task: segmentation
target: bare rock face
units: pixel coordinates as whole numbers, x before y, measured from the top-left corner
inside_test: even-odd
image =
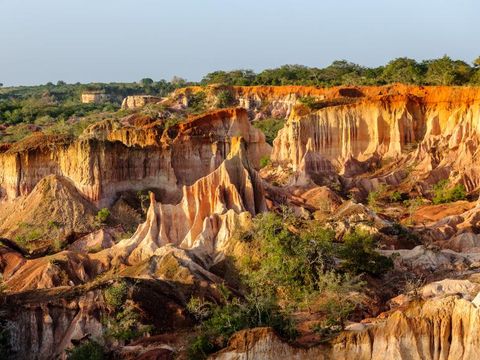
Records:
[[[158,123],[146,122],[140,127],[138,123],[126,124],[122,129],[114,129],[110,123],[97,124],[91,129],[87,129],[84,137],[75,141],[68,138],[37,134],[11,147],[0,153],[0,197],[4,200],[10,200],[29,194],[40,180],[49,175],[61,175],[73,183],[83,196],[100,206],[109,205],[119,191],[140,190],[147,188],[159,189],[176,198],[182,185],[190,185],[201,177],[207,175],[220,165],[230,151],[232,137],[242,136],[248,144],[246,151],[254,166],[259,166],[259,159],[271,152],[262,132],[250,126],[246,111],[242,109],[226,109],[195,117],[185,123],[169,129],[168,134],[163,132]]]
[[[294,171],[298,171],[311,153],[318,154],[321,158],[317,167],[310,165],[306,170],[313,175],[332,170],[324,164],[327,160],[336,171],[349,177],[366,171],[368,167],[361,169],[361,162],[367,162],[378,159],[396,159],[396,165],[411,166],[414,174],[431,184],[451,174],[452,180],[463,182],[469,191],[477,189],[480,185],[478,174],[479,165],[478,144],[480,140],[480,130],[479,126],[480,92],[475,89],[449,88],[416,88],[399,86],[383,89],[387,94],[375,93],[373,89],[365,90],[365,96],[352,103],[336,106],[328,106],[312,113],[292,112],[287,123],[275,141],[272,156],[272,161],[290,166]],[[407,159],[400,160],[415,144],[419,144],[417,150]],[[389,182],[395,182],[395,175],[383,174]]]
[[[333,359],[355,358],[360,359],[383,359],[387,358],[396,359],[459,359],[472,360],[477,358],[478,336],[480,329],[478,323],[480,313],[477,307],[469,301],[450,296],[445,298],[426,301],[425,303],[413,306],[406,311],[396,311],[384,321],[367,328],[367,330],[356,332],[346,332],[339,337],[332,350]]]
[[[177,90],[168,101],[185,105],[193,95],[203,92],[206,96],[206,102],[212,106],[219,91],[229,91],[236,104],[246,108],[251,119],[260,119],[268,117],[289,118],[275,141],[271,160],[303,175],[296,180],[302,185],[311,177],[318,183],[318,179],[339,174],[349,179],[374,169],[381,163],[391,162],[379,176],[379,183],[373,184],[366,180],[356,185],[368,192],[380,183],[396,185],[410,175],[429,185],[449,176],[454,183],[463,183],[469,192],[480,188],[478,146],[480,142],[479,129],[480,92],[477,88],[433,87],[421,87],[396,84],[382,87],[341,87],[325,89],[311,87],[291,86],[272,87],[268,86],[236,87],[215,86],[205,87],[191,87]],[[310,110],[300,104],[306,97],[317,101],[318,110]]]
[[[191,251],[205,266],[222,260],[223,252],[238,227],[247,223],[255,215],[266,210],[264,192],[261,179],[251,166],[246,151],[246,143],[240,138],[232,138],[232,149],[226,160],[210,174],[198,180],[192,185],[183,187],[183,198],[177,205],[157,203],[152,193],[146,221],[141,225],[130,239],[125,239],[114,245],[102,236],[93,234],[90,238],[80,239],[67,250],[48,257],[27,260],[20,257],[15,268],[7,272],[6,282],[11,290],[16,291],[77,285],[91,280],[96,276],[115,267],[120,268],[139,265],[148,262],[152,262],[151,268],[155,268],[159,258],[163,258],[166,244]],[[103,250],[89,255],[83,249],[89,245],[99,247],[107,247]],[[13,259],[10,253],[4,253],[3,258],[6,262]],[[188,259],[190,255],[175,255]]]
[[[19,198],[9,204],[5,204],[0,210],[0,236],[13,239],[19,239],[25,247],[38,248],[49,246],[56,239],[62,243],[68,237],[74,234],[81,234],[93,231],[96,211],[95,207],[85,199],[69,181],[61,176],[49,175],[44,178],[36,185],[31,193],[24,198]]]
[[[307,349],[299,347],[294,347],[283,341],[276,335],[272,329],[268,328],[255,328],[257,329],[245,330],[235,333],[230,340],[227,348],[209,357],[210,360],[240,360],[257,359],[270,360],[287,359],[298,360],[309,359],[328,360],[327,353],[323,347]]]
[[[100,339],[104,330],[100,320],[96,314],[105,307],[101,290],[87,292],[82,296],[70,301],[52,299],[50,303],[44,302],[39,299],[34,300],[22,307],[20,312],[18,307],[14,322],[7,323],[11,338],[12,352],[11,359],[30,359],[43,360],[55,358],[64,354],[65,348],[71,347],[71,341],[80,340],[86,336],[93,339]]]
[[[152,194],[146,222],[140,226],[132,238],[121,242],[108,251],[113,259],[120,259],[127,264],[135,264],[151,257],[163,246],[170,244],[187,249],[196,249],[204,254],[215,254],[226,244],[240,223],[247,221],[251,215],[255,215],[266,210],[263,188],[259,176],[250,166],[244,143],[241,139],[232,139],[232,149],[227,158],[215,171],[191,185],[183,187],[183,198],[178,205],[158,204]]]
[[[410,360],[442,359],[451,360],[456,359],[473,360],[478,358],[478,352],[480,329],[480,311],[474,304],[467,300],[453,296],[442,297],[411,305],[408,309],[394,312],[385,319],[368,325],[362,330],[345,331],[328,345],[313,347],[308,349],[296,347],[281,340],[269,329],[256,329],[239,332],[233,336],[227,348],[211,356],[210,359],[225,360],[258,358],[265,359],[327,359],[336,360],[344,359],[377,360],[389,359]]]
[[[144,106],[151,103],[156,103],[161,102],[162,98],[149,95],[135,95],[131,96],[128,96],[123,100],[122,105],[122,109],[136,109]]]
[[[99,92],[85,92],[81,94],[81,99],[82,103],[91,104],[91,103],[95,104],[99,104],[104,103],[111,99],[111,95]]]

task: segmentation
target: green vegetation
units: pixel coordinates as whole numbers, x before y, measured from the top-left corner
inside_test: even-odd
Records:
[[[413,223],[413,217],[418,208],[424,204],[424,199],[418,196],[414,198],[406,200],[402,203],[407,207],[407,209],[409,216],[407,223]]]
[[[227,108],[232,106],[235,104],[235,100],[233,95],[230,91],[226,90],[221,90],[216,94],[217,100],[216,107],[219,108]]]
[[[109,315],[103,318],[102,323],[107,327],[106,336],[114,339],[126,342],[133,340],[153,330],[152,327],[141,323],[141,318],[137,309],[134,305],[128,298],[128,285],[124,280],[111,286],[104,291],[104,298],[111,311]]]
[[[206,93],[202,91],[191,95],[188,102],[188,110],[193,113],[200,113],[206,109]]]
[[[271,293],[248,295],[245,301],[241,301],[230,293],[226,287],[220,288],[223,298],[223,305],[218,305],[214,303],[201,300],[197,298],[192,298],[187,306],[188,311],[202,322],[200,328],[201,335],[195,338],[190,345],[188,349],[188,354],[190,359],[204,359],[211,353],[220,349],[226,345],[228,340],[233,333],[242,329],[264,326],[268,326],[272,327],[285,336],[290,337],[294,336],[295,331],[290,320],[279,307],[274,300]]]
[[[376,242],[373,236],[357,231],[345,236],[343,243],[336,243],[333,231],[322,228],[317,222],[300,220],[284,209],[281,214],[265,213],[255,217],[251,228],[242,230],[239,236],[245,255],[236,260],[236,270],[240,275],[241,290],[245,296],[239,298],[224,289],[222,304],[215,304],[195,298],[190,301],[188,309],[200,322],[199,335],[190,346],[190,358],[204,358],[211,352],[225,346],[227,340],[237,330],[259,326],[272,326],[280,334],[286,338],[294,338],[296,333],[292,311],[307,310],[321,315],[322,319],[314,329],[327,337],[342,329],[347,319],[365,297],[360,293],[365,284],[360,280],[360,274],[367,273],[373,276],[379,276],[392,267],[392,260],[375,252]]]
[[[73,348],[74,349],[67,350],[67,360],[102,360],[106,358],[103,347],[98,343],[94,341],[89,340]]]
[[[110,216],[110,212],[108,208],[101,208],[97,213],[95,218],[98,224],[105,224],[109,218]]]
[[[143,215],[146,215],[150,202],[150,197],[148,192],[139,190],[136,194],[138,199],[140,203],[140,205]]]
[[[393,202],[397,202],[401,201],[403,197],[401,193],[397,190],[395,190],[390,196],[390,201]]]
[[[118,340],[126,342],[136,339],[152,331],[153,327],[149,325],[144,325],[139,321],[141,320],[138,311],[130,301],[128,301],[118,309],[114,314],[103,319],[103,323],[107,326],[106,336]]]
[[[369,68],[344,60],[338,60],[324,68],[309,67],[298,65],[286,65],[273,69],[267,69],[257,74],[251,70],[216,71],[206,75],[200,83],[188,82],[181,78],[175,77],[169,82],[164,80],[156,81],[146,77],[135,83],[113,83],[67,84],[63,81],[36,86],[0,87],[0,124],[8,127],[0,126],[0,143],[9,143],[18,141],[35,131],[42,131],[48,135],[59,134],[77,136],[89,125],[102,119],[127,115],[129,113],[119,109],[122,99],[128,95],[145,94],[157,96],[165,96],[180,87],[191,85],[223,84],[228,85],[307,85],[324,87],[346,85],[382,85],[397,82],[422,85],[480,85],[480,68],[478,57],[471,64],[445,56],[438,59],[425,60],[420,62],[405,57],[394,59],[384,66]],[[190,100],[188,111],[194,114],[200,113],[206,109],[206,93],[201,91],[193,95]],[[327,101],[306,97],[300,101],[313,110],[338,104],[345,100],[336,99]],[[223,88],[217,95],[217,107],[222,108],[234,105],[233,95]],[[81,103],[81,95],[84,91],[108,95],[103,103]],[[275,128],[272,128],[272,134],[267,134],[267,140],[270,144],[274,138]]]
[[[260,159],[260,168],[263,168],[271,164],[271,161],[269,156],[265,156]]]
[[[0,142],[15,142],[36,131],[41,130],[48,134],[68,134],[78,136],[88,125],[105,117],[111,116],[119,109],[122,99],[128,95],[145,94],[160,96],[165,96],[180,86],[190,85],[186,83],[174,83],[163,80],[155,82],[151,79],[143,79],[138,83],[114,83],[68,84],[59,80],[56,85],[49,83],[45,85],[32,86],[8,87],[0,88],[0,123],[10,126],[5,130],[0,129]],[[91,92],[107,94],[108,98],[105,102],[97,104],[93,103],[81,103],[81,95],[85,92]]]
[[[128,286],[126,282],[120,282],[113,285],[108,288],[104,291],[104,295],[107,305],[114,309],[118,309],[123,305],[127,298],[128,292]]]
[[[432,200],[434,204],[439,204],[453,202],[461,200],[465,200],[467,195],[465,187],[463,184],[458,184],[452,187],[450,187],[449,181],[446,179],[440,181],[433,186],[433,193],[434,195]]]
[[[273,140],[277,137],[278,133],[283,127],[286,120],[273,118],[268,118],[270,119],[258,120],[253,122],[254,127],[261,130],[265,134],[266,142],[273,146]]]
[[[17,233],[14,238],[15,243],[24,249],[29,250],[34,247],[32,243],[40,239],[45,234],[46,230],[43,230],[31,224],[24,223],[20,223]]]
[[[378,202],[384,195],[386,190],[386,186],[380,185],[376,190],[369,192],[368,196],[367,197],[367,202],[370,207],[374,210],[378,210]]]
[[[380,255],[375,249],[378,247],[374,237],[370,234],[360,231],[356,231],[346,235],[343,240],[343,243],[339,250],[338,254],[343,260],[341,267],[346,271],[353,274],[358,274],[367,273],[373,275],[380,275],[389,269],[393,267],[393,263],[390,258]]]
[[[338,60],[324,68],[307,67],[300,65],[285,65],[278,68],[265,70],[257,74],[250,70],[218,71],[207,74],[202,80],[200,84],[252,85],[303,85],[320,86],[357,85],[383,85],[397,82],[422,85],[457,85],[480,84],[480,67],[477,59],[473,61],[473,66],[461,60],[454,60],[447,56],[437,59],[427,60],[419,62],[405,57],[394,59],[384,66],[369,68],[344,60]]]

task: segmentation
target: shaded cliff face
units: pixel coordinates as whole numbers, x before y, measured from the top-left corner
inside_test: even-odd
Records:
[[[63,176],[71,181],[86,198],[100,205],[110,204],[117,192],[128,190],[141,190],[147,188],[163,189],[167,194],[178,194],[179,186],[192,183],[199,178],[213,171],[229,153],[231,137],[242,136],[249,144],[247,151],[254,165],[258,166],[259,159],[269,153],[270,149],[266,143],[263,134],[249,125],[245,109],[226,109],[194,118],[181,125],[164,132],[161,123],[150,122],[142,127],[135,123],[128,123],[115,130],[112,124],[97,124],[86,130],[85,135],[76,141],[68,138],[38,134],[10,147],[0,154],[0,195],[4,199],[9,200],[29,194],[41,179],[51,174]]]

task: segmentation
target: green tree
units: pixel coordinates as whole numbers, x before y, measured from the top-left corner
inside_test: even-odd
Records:
[[[176,87],[181,87],[186,86],[187,82],[184,78],[177,76],[173,76],[173,77],[170,82]]]
[[[272,146],[274,140],[277,136],[279,131],[284,127],[285,120],[281,119],[269,118],[270,119],[259,120],[252,123],[254,127],[261,130],[264,134],[267,142]]]
[[[140,83],[143,87],[147,87],[153,85],[154,81],[150,78],[144,78],[140,80]]]
[[[425,68],[419,64],[413,59],[405,58],[398,58],[389,62],[385,67],[382,74],[382,79],[387,83],[395,83],[393,82],[406,83],[419,84],[423,81],[423,77]]]
[[[392,259],[381,255],[376,251],[377,243],[373,235],[367,233],[362,231],[357,230],[346,235],[343,240],[343,243],[339,250],[339,254],[343,261],[342,268],[349,273],[356,274],[367,273],[373,275],[379,275],[390,269],[393,265]]]
[[[235,99],[231,91],[230,91],[226,89],[220,91],[216,94],[217,100],[216,107],[221,108],[225,108],[233,106],[235,103]]]
[[[472,69],[466,62],[458,60],[455,61],[446,55],[443,58],[423,62],[427,66],[427,70],[425,78],[426,83],[433,85],[460,85],[468,82],[472,74]]]

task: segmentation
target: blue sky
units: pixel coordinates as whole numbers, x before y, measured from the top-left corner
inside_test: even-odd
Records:
[[[286,64],[300,64],[323,67],[337,59],[346,59],[363,65],[376,66],[396,57],[405,56],[421,59],[439,57],[445,54],[471,62],[480,52],[479,0],[242,0],[129,0],[0,0],[0,81],[6,85],[37,84],[60,80],[69,82],[114,81],[135,81],[145,77],[171,79],[174,74],[197,81],[206,73],[214,70],[244,68],[259,70]]]

